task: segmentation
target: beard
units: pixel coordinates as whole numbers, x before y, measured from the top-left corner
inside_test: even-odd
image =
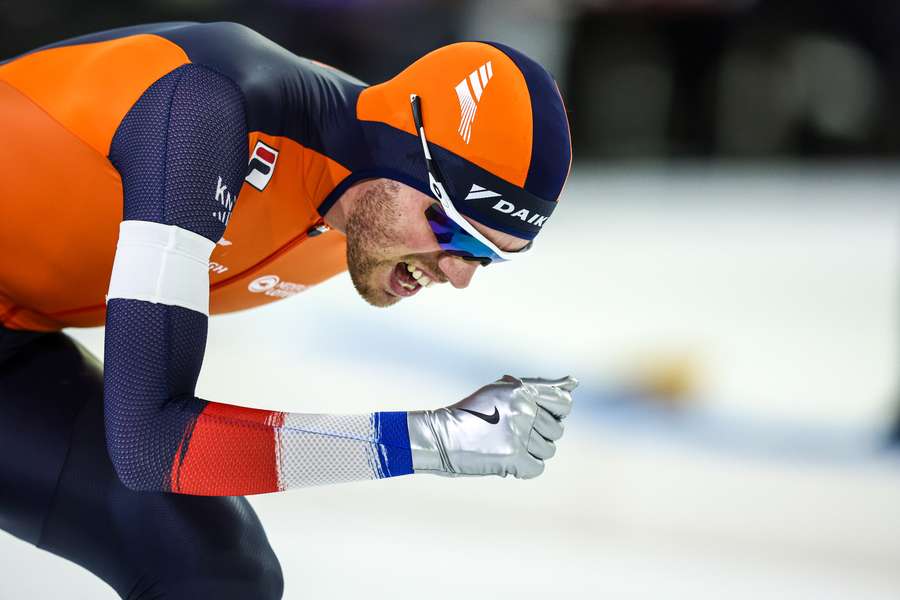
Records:
[[[386,292],[378,278],[378,273],[387,272],[394,267],[396,262],[384,253],[386,249],[401,245],[402,236],[397,224],[400,211],[398,197],[399,185],[389,180],[382,180],[368,188],[358,200],[355,208],[348,219],[346,227],[346,244],[348,269],[353,285],[361,297],[370,304],[377,307],[386,307],[394,304],[401,299]]]

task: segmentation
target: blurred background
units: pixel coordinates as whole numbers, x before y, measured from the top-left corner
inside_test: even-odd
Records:
[[[386,312],[359,301],[346,275],[269,308],[213,319],[199,395],[220,401],[300,412],[352,412],[433,407],[449,404],[505,372],[554,376],[571,372],[582,380],[567,433],[545,475],[531,482],[415,477],[304,490],[252,499],[283,562],[287,599],[314,597],[472,598],[900,599],[900,351],[900,168],[900,4],[892,0],[509,0],[475,1],[181,0],[0,2],[0,59],[67,37],[114,27],[163,20],[234,20],[250,26],[298,54],[326,62],[372,83],[384,80],[430,49],[460,39],[491,39],[511,44],[546,65],[559,81],[572,123],[575,165],[560,208],[529,260],[480,273],[465,293],[437,288]],[[80,569],[0,534],[1,598],[107,598],[113,593]],[[102,329],[70,332],[102,355]]]

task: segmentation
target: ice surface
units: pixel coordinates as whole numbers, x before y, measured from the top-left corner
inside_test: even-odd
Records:
[[[693,356],[699,367],[698,410],[758,422],[788,423],[873,436],[883,425],[897,387],[900,274],[900,174],[870,167],[713,169],[703,167],[600,169],[579,165],[559,209],[529,258],[478,272],[469,291],[433,288],[389,311],[370,308],[357,298],[346,276],[267,308],[213,319],[199,395],[215,400],[290,411],[343,413],[429,407],[450,403],[504,372],[553,376],[574,373],[584,384],[557,456],[538,480],[446,479],[424,476],[311,489],[253,499],[286,573],[286,599],[384,597],[407,599],[654,599],[896,599],[900,589],[900,461],[876,455],[849,460],[801,461],[751,455],[664,435],[639,435],[607,418],[589,394],[612,387],[633,362],[662,351]],[[113,597],[108,588],[80,569],[0,534],[0,599]],[[85,329],[72,333],[99,353],[103,332]]]

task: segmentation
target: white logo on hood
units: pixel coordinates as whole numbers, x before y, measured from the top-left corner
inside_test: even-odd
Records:
[[[470,141],[472,124],[474,120],[479,102],[485,89],[493,74],[491,61],[488,61],[473,71],[455,87],[459,102],[461,114],[458,132],[467,145]]]

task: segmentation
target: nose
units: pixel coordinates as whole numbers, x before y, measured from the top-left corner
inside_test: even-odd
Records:
[[[438,261],[438,267],[445,275],[453,287],[459,289],[466,288],[470,282],[479,263],[467,261],[455,256],[449,255],[444,255]]]

